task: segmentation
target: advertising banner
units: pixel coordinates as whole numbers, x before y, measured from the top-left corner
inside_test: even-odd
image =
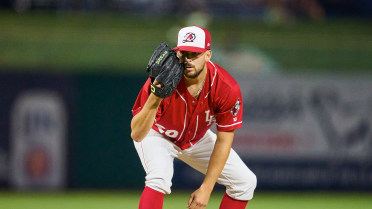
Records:
[[[372,79],[367,77],[305,77],[287,76],[285,77],[272,77],[244,79],[238,81],[242,90],[244,105],[243,128],[236,131],[236,136],[233,147],[251,166],[260,177],[262,185],[275,188],[279,186],[287,187],[358,188],[372,188]]]
[[[66,111],[64,103],[60,95],[52,90],[28,90],[19,95],[14,104],[11,113],[11,151],[10,178],[12,185],[19,189],[38,188],[56,189],[61,187],[65,184],[66,162]]]
[[[21,190],[40,189],[47,190],[64,188],[67,184],[67,157],[68,149],[67,144],[71,128],[69,124],[74,98],[74,80],[71,76],[43,74],[23,73],[2,73],[0,76],[0,127],[0,187],[4,188],[13,188]]]

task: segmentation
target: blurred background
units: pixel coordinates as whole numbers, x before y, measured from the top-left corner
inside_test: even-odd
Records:
[[[258,176],[257,196],[262,192],[302,191],[353,192],[353,199],[366,204],[359,207],[352,203],[353,208],[366,208],[371,205],[372,173],[372,0],[186,0],[182,1],[160,0],[0,0],[0,203],[24,191],[47,191],[66,192],[79,190],[90,191],[133,191],[130,199],[137,203],[144,184],[145,175],[130,137],[131,108],[141,87],[147,78],[145,70],[149,59],[157,46],[165,40],[171,46],[176,46],[177,32],[182,26],[195,25],[207,28],[212,34],[213,61],[228,70],[239,81],[244,101],[244,126],[237,131],[233,146],[245,162]],[[172,188],[186,191],[196,189],[204,177],[177,160]],[[16,208],[14,200],[4,208]],[[364,202],[357,198],[360,193],[367,197]],[[272,208],[267,205],[261,207],[258,202],[256,208]],[[223,188],[217,185],[215,190],[223,192]],[[274,208],[291,208],[276,204]],[[181,205],[186,205],[187,197]]]

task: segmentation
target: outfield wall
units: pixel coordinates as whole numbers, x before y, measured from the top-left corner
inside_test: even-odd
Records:
[[[114,75],[68,75],[17,73],[0,73],[0,110],[1,114],[0,123],[1,127],[0,132],[0,187],[30,188],[42,188],[47,187],[51,189],[68,188],[135,188],[142,187],[144,174],[130,137],[130,130],[131,108],[140,87],[146,78],[142,77],[130,77]],[[65,128],[64,136],[58,140],[63,141],[61,149],[65,149],[64,155],[54,156],[55,150],[47,145],[49,138],[58,134],[58,128],[52,128],[61,125],[49,126],[59,119],[54,117],[55,112],[27,105],[18,105],[21,97],[38,94],[36,97],[41,100],[49,100],[42,92],[48,92],[58,98],[59,103],[55,106],[60,106],[64,108]],[[15,106],[24,106],[18,109],[28,114],[17,114],[23,116],[15,122],[28,127],[42,127],[32,133],[23,131],[17,127],[23,136],[22,141],[25,147],[14,149],[12,142],[14,138],[14,132],[13,120],[15,112]],[[55,172],[60,172],[63,178],[58,180],[59,184],[49,182]],[[30,166],[26,156],[36,150],[36,160]],[[14,167],[22,167],[18,171],[23,179],[18,181],[14,181]],[[24,156],[14,162],[12,151]],[[59,158],[60,168],[52,168],[55,158]],[[19,181],[27,183],[19,186]],[[37,141],[40,137],[45,139]]]
[[[145,175],[130,138],[131,108],[142,85],[146,81],[146,76],[127,76],[116,74],[66,74],[0,73],[0,187],[23,189],[105,188],[116,189],[142,189]],[[244,99],[244,126],[237,131],[233,146],[250,168],[258,175],[258,189],[345,189],[372,190],[372,81],[370,77],[278,76],[274,77],[240,77],[239,81]],[[174,182],[174,188],[195,188],[202,181],[202,176],[180,162],[176,160]]]

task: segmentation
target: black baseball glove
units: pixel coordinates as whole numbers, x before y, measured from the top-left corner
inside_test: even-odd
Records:
[[[147,71],[151,80],[151,92],[155,95],[159,97],[164,98],[171,96],[176,88],[182,77],[183,72],[184,68],[183,64],[180,64],[175,52],[165,43],[161,43],[157,48],[150,59],[147,67]],[[156,80],[164,86],[158,87],[153,84],[154,80]]]

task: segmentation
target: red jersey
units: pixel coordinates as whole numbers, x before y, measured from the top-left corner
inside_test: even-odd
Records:
[[[210,61],[207,64],[207,74],[204,86],[197,100],[189,92],[185,83],[184,78],[182,78],[175,91],[170,97],[163,99],[158,109],[152,129],[164,135],[168,136],[170,140],[182,149],[186,149],[190,147],[200,140],[215,121],[218,131],[230,131],[242,127],[243,103],[240,88],[238,84],[232,76],[225,69]],[[150,77],[144,85],[139,94],[132,110],[133,117],[141,110],[148,98],[151,92],[150,87]]]

